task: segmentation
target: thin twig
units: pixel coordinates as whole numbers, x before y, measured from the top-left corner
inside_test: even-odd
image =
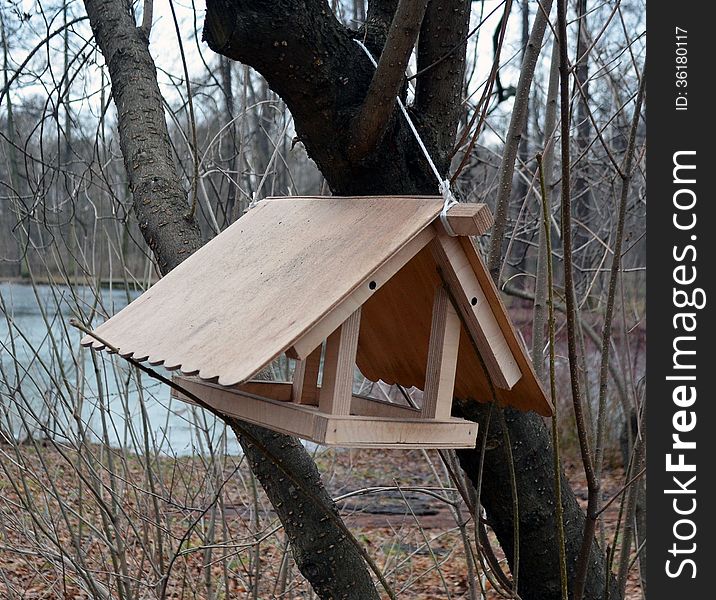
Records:
[[[213,415],[223,419],[222,413],[179,384],[130,357],[121,355],[118,348],[103,339],[90,329],[75,319],[71,319],[70,324],[99,342],[110,352],[118,355],[137,368],[151,377],[167,385]],[[240,421],[236,421],[236,426],[241,432],[256,448],[301,489],[304,494],[317,506],[324,506],[323,501],[310,490],[299,476],[283,465],[279,458],[272,453],[262,442],[247,429],[242,426]],[[327,509],[325,515],[334,522],[356,548],[378,579],[391,600],[397,600],[395,593],[377,565],[336,513]]]
[[[562,600],[568,600],[568,586],[563,508],[562,503],[561,476],[560,445],[558,429],[558,403],[556,387],[555,362],[555,328],[553,286],[553,274],[550,214],[546,189],[542,155],[538,154],[536,158],[538,164],[542,199],[543,221],[543,232],[545,243],[545,253],[547,276],[547,295],[548,317],[549,347],[549,370],[550,392],[553,408],[551,429],[553,449],[553,464],[555,483],[554,487],[556,503],[557,540],[559,556],[561,596]]]
[[[588,485],[588,496],[598,495],[599,491],[598,481],[595,476],[580,386],[579,362],[577,352],[577,322],[572,262],[573,256],[572,235],[570,160],[569,64],[567,54],[567,33],[566,0],[558,0],[558,21],[560,64],[560,97],[562,182],[561,186],[562,198],[562,233],[564,252],[564,273],[567,326],[568,354],[571,390],[581,456]],[[595,530],[595,522],[586,518],[583,539],[576,565],[573,587],[573,600],[582,600],[585,586],[591,546]]]

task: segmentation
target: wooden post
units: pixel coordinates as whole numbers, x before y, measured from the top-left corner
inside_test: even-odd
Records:
[[[298,360],[294,371],[291,398],[294,403],[305,405],[318,405],[318,377],[320,366],[321,355],[323,346],[321,344],[311,352],[305,360]]]
[[[455,234],[461,236],[477,236],[486,233],[491,227],[493,223],[493,218],[490,210],[487,205],[479,203],[459,203],[451,207],[447,212],[447,221]],[[441,221],[438,221],[443,231],[442,225]]]
[[[450,417],[457,363],[461,325],[460,320],[444,287],[440,286],[436,291],[433,306],[431,330],[429,344],[425,386],[421,411],[421,417],[429,419],[446,419]]]
[[[337,415],[349,415],[352,396],[353,381],[360,323],[360,307],[337,329],[327,338],[324,360],[323,378],[319,396],[319,408],[322,412]]]

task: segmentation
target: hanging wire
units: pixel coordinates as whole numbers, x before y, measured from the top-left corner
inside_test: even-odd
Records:
[[[438,188],[443,199],[443,206],[440,216],[441,222],[447,234],[453,237],[457,236],[450,224],[447,218],[447,213],[450,207],[458,203],[451,190],[450,182],[449,178],[443,178],[437,168],[414,124],[401,98],[397,97],[396,99],[405,119],[425,157],[438,183]],[[368,48],[358,39],[354,39],[368,57],[375,68],[377,68],[377,63]]]

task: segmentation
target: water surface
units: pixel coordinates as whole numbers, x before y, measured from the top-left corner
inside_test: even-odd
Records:
[[[139,295],[137,291],[103,288],[99,294],[88,286],[36,285],[0,282],[0,404],[4,430],[10,429],[17,439],[24,439],[30,434],[36,437],[75,438],[82,432],[91,441],[105,440],[112,446],[142,451],[147,442],[164,453],[182,455],[207,452],[212,448],[223,448],[232,454],[241,451],[232,432],[225,436],[225,425],[202,410],[170,398],[169,388],[135,369],[119,358],[81,348],[78,343],[83,334],[68,323],[73,317],[86,323],[93,313],[95,326]]]

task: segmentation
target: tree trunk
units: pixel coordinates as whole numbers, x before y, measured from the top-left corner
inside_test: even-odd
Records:
[[[143,235],[153,251],[162,273],[168,272],[203,244],[197,224],[186,217],[188,210],[187,194],[181,185],[173,160],[155,68],[144,33],[135,24],[126,0],[84,0],[95,38],[109,67],[113,97],[117,107],[121,147],[133,197],[135,210]],[[321,598],[377,599],[378,595],[359,550],[339,525],[336,508],[322,483],[316,465],[304,447],[294,438],[228,418],[226,422],[236,433],[254,472],[264,488],[284,527],[291,543],[296,564]],[[301,482],[301,490],[286,471]]]
[[[360,162],[349,159],[350,125],[368,91],[374,69],[352,37],[363,39],[377,58],[395,9],[396,0],[370,1],[365,28],[356,33],[345,28],[337,21],[326,2],[320,0],[261,2],[257,0],[208,0],[204,36],[211,49],[258,69],[291,110],[299,137],[336,195],[437,193],[437,184],[397,108],[375,148]],[[541,418],[534,414],[505,411],[505,421],[513,448],[520,510],[520,593],[523,598],[560,598],[552,488],[551,442]],[[466,35],[470,3],[465,0],[431,1],[423,20],[418,51],[418,72],[430,66],[417,80],[415,106],[409,109],[426,144],[442,173],[446,172],[460,112],[461,93],[465,62],[465,46],[459,43]],[[513,523],[511,505],[507,500],[511,484],[503,452],[490,450],[486,457],[482,501],[500,542],[509,557],[513,546]],[[566,550],[571,573],[579,550],[584,517],[569,486],[563,485],[564,519],[571,537]],[[594,544],[588,582],[588,598],[600,598],[607,580],[602,553]],[[456,407],[464,407],[462,415],[485,425],[485,405],[456,401]],[[462,468],[474,478],[478,462],[476,450],[460,452]],[[494,424],[489,435],[494,436],[501,430]],[[613,586],[611,598],[619,598]]]
[[[489,523],[495,532],[508,560],[513,568],[514,544],[514,524],[511,492],[512,486],[503,428],[506,424],[511,446],[519,505],[519,595],[524,600],[560,599],[559,558],[556,536],[557,527],[554,491],[553,451],[549,432],[543,421],[532,413],[526,413],[510,409],[503,410],[504,421],[494,407],[488,430],[485,426],[490,405],[457,400],[453,408],[453,414],[475,421],[481,424],[476,450],[457,450],[462,468],[475,485],[479,480],[479,459],[482,437],[487,435],[487,439],[480,500],[486,510]],[[585,518],[566,479],[562,474],[561,481],[567,563],[571,598],[571,585],[582,540]],[[605,582],[609,581],[610,589],[609,598],[616,599],[621,597],[613,577],[607,579],[604,555],[595,542],[592,545],[585,600],[604,599]]]

